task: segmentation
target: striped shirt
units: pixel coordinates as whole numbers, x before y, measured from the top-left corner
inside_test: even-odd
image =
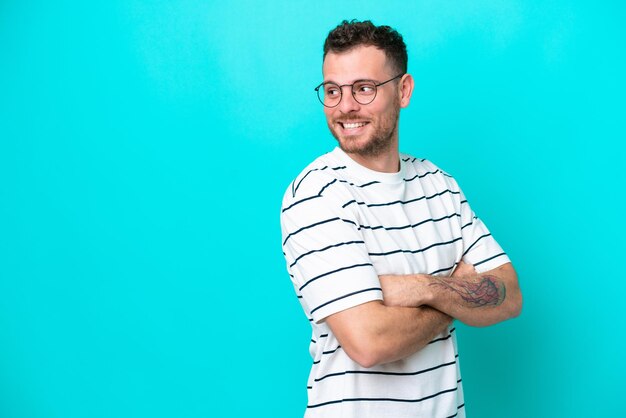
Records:
[[[455,180],[430,162],[402,154],[399,173],[379,173],[359,165],[340,149],[336,149],[314,160],[290,185],[284,196],[281,212],[282,242],[288,270],[298,298],[312,326],[310,349],[313,362],[307,385],[308,401],[305,417],[378,417],[465,417],[455,332],[453,325],[418,352],[400,361],[364,368],[348,357],[324,320],[328,316],[366,302],[383,299],[378,275],[387,274],[409,274],[424,273],[449,276],[458,260],[471,264],[481,273],[510,261],[480,219],[476,217]]]

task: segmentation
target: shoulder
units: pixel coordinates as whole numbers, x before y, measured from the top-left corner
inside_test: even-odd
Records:
[[[455,191],[459,188],[457,183],[453,176],[428,159],[414,157],[408,154],[401,153],[400,156],[402,160],[406,164],[407,168],[406,179],[411,180],[417,178],[432,181]]]
[[[316,225],[327,224],[340,220],[355,225],[354,215],[346,208],[346,204],[350,199],[349,194],[345,186],[346,180],[344,179],[346,166],[331,153],[323,155],[312,162],[290,183],[284,194],[280,214],[280,220],[284,235],[288,236],[294,232],[310,228]]]
[[[407,154],[401,153],[400,156],[401,160],[409,167],[413,168],[416,172],[422,175],[435,174],[451,178],[452,176],[429,160],[424,158],[420,158]]]
[[[282,205],[283,209],[298,201],[320,195],[331,183],[337,181],[340,176],[340,172],[347,168],[342,162],[333,156],[332,151],[317,158],[303,169],[288,186],[284,193]]]

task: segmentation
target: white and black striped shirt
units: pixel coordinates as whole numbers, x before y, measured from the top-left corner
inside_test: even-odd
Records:
[[[313,329],[310,347],[313,363],[308,383],[308,402],[305,417],[395,417],[464,417],[464,404],[454,328],[450,328],[417,353],[402,360],[365,369],[348,357],[324,320],[330,315],[369,301],[383,299],[378,275],[424,273],[448,276],[459,259],[474,266],[479,271],[490,270],[508,262],[508,258],[480,220],[475,216],[455,180],[430,162],[401,154],[401,167],[399,173],[382,173],[370,170],[356,163],[340,149],[336,149],[314,160],[291,184],[285,194],[281,214],[283,248],[290,276],[299,299]]]

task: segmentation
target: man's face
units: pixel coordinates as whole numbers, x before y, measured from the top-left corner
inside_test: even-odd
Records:
[[[363,105],[356,102],[349,87],[343,87],[341,103],[333,108],[324,107],[324,111],[330,131],[339,143],[340,148],[347,153],[355,154],[365,157],[379,155],[397,145],[398,137],[398,125],[400,102],[397,81],[393,81],[377,88],[376,98],[369,104]],[[350,84],[357,80],[371,79],[377,83],[385,81],[397,75],[387,63],[385,53],[373,46],[360,46],[342,53],[327,53],[323,65],[324,82],[332,81],[339,85]]]

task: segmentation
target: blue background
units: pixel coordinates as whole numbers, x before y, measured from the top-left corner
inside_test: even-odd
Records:
[[[483,329],[459,326],[460,355],[469,417],[578,417],[622,415],[625,361],[621,344],[624,283],[623,169],[625,129],[626,12],[619,1],[351,1],[233,2],[172,1],[42,2],[5,0],[0,5],[0,418],[45,417],[299,417],[303,412],[310,359],[308,354],[309,326],[295,297],[282,259],[278,216],[283,190],[308,162],[335,146],[312,88],[321,81],[321,49],[326,33],[344,18],[372,19],[376,24],[390,24],[403,34],[409,49],[409,70],[417,81],[412,103],[401,115],[401,150],[433,161],[458,179],[474,208],[512,258],[520,276],[526,305],[520,318]]]

